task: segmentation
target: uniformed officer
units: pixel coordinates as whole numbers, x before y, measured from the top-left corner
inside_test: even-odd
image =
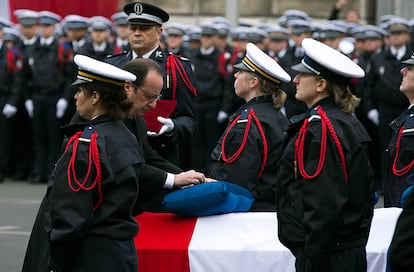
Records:
[[[86,42],[86,40],[88,32],[88,18],[78,15],[74,14],[70,14],[65,17],[62,21],[63,26],[67,29],[67,34],[69,38],[69,42],[72,49],[74,53],[77,53],[80,47],[81,48]]]
[[[124,11],[120,11],[116,13],[114,13],[111,17],[111,18],[114,24],[116,33],[115,46],[115,52],[122,52],[130,50],[130,47],[128,39],[128,20],[127,22],[128,17],[126,13]]]
[[[384,207],[399,207],[403,206],[401,203],[402,193],[411,185],[408,181],[408,178],[413,175],[414,155],[412,136],[414,129],[414,85],[409,85],[414,83],[414,55],[409,59],[402,61],[406,66],[401,69],[401,73],[403,76],[402,82],[399,89],[408,99],[410,104],[409,108],[406,110],[398,117],[390,123],[392,134],[387,149],[387,172],[384,184]]]
[[[296,64],[300,62],[302,57],[303,57],[304,51],[301,45],[302,39],[311,37],[311,32],[312,30],[310,20],[300,19],[289,19],[287,22],[287,26],[289,30],[289,38],[293,41],[293,45],[289,47],[288,51],[280,60],[282,67],[288,71],[292,78],[298,73],[290,68],[291,66]],[[306,111],[306,107],[303,102],[299,101],[295,98],[295,87],[292,82],[285,85],[285,90],[287,94],[287,97],[284,110],[288,118],[295,115],[300,114]],[[295,16],[302,16],[301,12],[300,14],[292,11],[292,15],[289,15],[288,18]]]
[[[255,200],[251,208],[252,211],[275,211],[275,198],[274,189],[277,171],[276,165],[282,155],[284,139],[284,133],[288,125],[288,120],[280,111],[286,95],[279,87],[281,82],[289,82],[291,78],[277,63],[277,62],[252,43],[248,43],[246,54],[241,63],[234,65],[238,71],[235,75],[235,92],[237,96],[243,99],[246,103],[242,106],[231,116],[226,129],[211,152],[211,168],[208,175],[218,180],[225,180],[243,186],[251,192]]]
[[[36,183],[46,181],[57,159],[60,145],[62,139],[60,129],[59,119],[63,117],[68,104],[66,98],[66,87],[70,85],[67,75],[71,72],[66,62],[62,62],[59,58],[59,42],[54,35],[55,24],[61,19],[59,15],[49,11],[43,11],[39,13],[39,21],[41,32],[39,39],[32,45],[27,48],[24,65],[24,76],[26,80],[24,89],[27,93],[26,107],[32,119],[34,144],[34,170],[32,182]]]
[[[353,115],[353,111],[359,100],[349,91],[350,78],[360,78],[364,76],[364,71],[345,55],[315,40],[308,38],[301,42],[305,52],[303,60],[292,68],[300,73],[293,80],[296,86],[296,98],[307,105],[308,111],[302,115],[291,117],[291,124],[288,130],[288,141],[278,166],[277,185],[277,210],[279,239],[296,256],[296,271],[367,271],[366,248],[374,207],[374,179],[365,145],[370,139],[364,128]]]
[[[151,115],[156,117],[155,119],[147,120],[151,145],[160,155],[174,163],[188,169],[191,160],[188,156],[188,152],[180,152],[180,148],[188,144],[190,137],[194,134],[197,122],[194,110],[194,99],[196,95],[196,90],[193,85],[193,74],[189,60],[176,57],[161,49],[159,45],[160,39],[162,32],[162,24],[169,20],[169,14],[161,8],[146,3],[138,2],[133,2],[124,5],[124,12],[128,15],[129,39],[132,50],[124,53],[107,58],[106,62],[113,64],[120,67],[128,61],[138,57],[150,58],[154,60],[160,65],[163,70],[164,78],[164,86],[161,99],[157,104],[158,109]],[[171,115],[160,116],[160,112],[165,111],[169,112],[176,102],[176,105]],[[147,113],[146,118],[150,116]]]
[[[387,29],[390,34],[389,39],[389,47],[384,50],[374,58],[370,72],[367,74],[366,87],[363,91],[363,97],[368,119],[377,125],[377,129],[379,144],[379,169],[381,170],[379,179],[378,190],[382,191],[385,178],[386,162],[386,155],[385,151],[391,136],[391,130],[388,124],[396,118],[409,106],[409,102],[406,96],[399,91],[399,88],[402,78],[400,71],[404,65],[400,60],[409,59],[413,51],[409,44],[408,24],[407,20],[398,17],[389,20]]]
[[[232,74],[225,74],[220,72],[220,56],[221,52],[215,47],[215,41],[217,34],[217,30],[214,24],[210,22],[203,22],[200,24],[201,30],[201,44],[199,49],[193,51],[190,57],[194,70],[195,81],[198,93],[196,98],[195,107],[198,120],[197,130],[192,140],[192,166],[196,169],[202,171],[206,170],[210,160],[209,153],[214,147],[218,138],[222,131],[217,118],[220,112],[223,108],[227,93],[232,91]],[[231,112],[226,113],[231,115]]]
[[[77,111],[88,122],[75,124],[65,127],[65,140],[61,154],[48,183],[46,211],[43,215],[45,219],[44,227],[47,232],[50,249],[50,261],[49,271],[120,271],[137,272],[137,255],[135,251],[134,238],[138,231],[137,223],[133,217],[132,212],[139,190],[139,179],[140,165],[144,160],[137,146],[137,140],[121,120],[128,116],[134,104],[128,99],[123,88],[125,80],[135,81],[135,75],[119,68],[82,55],[77,55],[73,58],[79,69],[77,80],[71,83],[79,88],[75,95]]]
[[[94,16],[90,18],[89,17],[90,38],[77,52],[79,54],[85,55],[93,58],[99,60],[104,60],[107,56],[122,52],[120,48],[115,47],[114,44],[109,41],[109,31],[112,25],[111,21],[106,18],[102,16]],[[115,52],[116,49],[120,51]]]
[[[68,39],[66,41],[59,43],[60,50],[58,50],[58,58],[60,59],[60,63],[65,63],[68,68],[67,82],[71,82],[75,80],[77,73],[77,68],[73,61],[73,56],[78,53],[80,48],[86,43],[88,35],[88,24],[89,18],[74,14],[65,16],[61,23],[66,31]],[[76,91],[72,86],[67,86],[66,96],[65,98],[68,102],[68,106],[66,110],[64,115],[60,121],[62,125],[68,124],[76,110],[75,108],[74,93]]]
[[[15,46],[15,44],[18,40],[20,35],[18,31],[12,28],[11,29],[12,24],[4,19],[0,21],[0,68],[0,80],[2,83],[0,86],[0,111],[1,109],[0,121],[0,183],[4,180],[6,174],[12,174],[6,172],[12,164],[11,158],[12,144],[11,146],[12,140],[13,126],[15,128],[17,119],[15,118],[18,111],[21,99],[22,83],[22,55]],[[16,159],[13,164],[19,164]]]
[[[170,52],[178,56],[181,56],[188,57],[189,55],[188,51],[184,47],[184,43],[183,45],[184,40],[183,38],[185,33],[185,29],[183,24],[179,23],[171,22],[173,23],[169,23],[165,26],[166,40],[165,40],[167,48],[166,48],[168,52]]]

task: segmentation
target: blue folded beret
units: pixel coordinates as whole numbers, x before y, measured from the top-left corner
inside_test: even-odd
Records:
[[[203,216],[236,212],[244,212],[248,211],[253,203],[254,199],[250,191],[236,184],[224,181],[218,181],[216,182],[210,182],[183,188],[172,192],[166,195],[163,200],[163,204],[166,210],[179,215],[188,216]]]

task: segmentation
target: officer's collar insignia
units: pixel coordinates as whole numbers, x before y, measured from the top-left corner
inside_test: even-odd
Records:
[[[158,58],[162,58],[163,56],[163,55],[162,51],[158,50],[157,50],[155,54],[155,57]]]
[[[141,15],[143,12],[143,7],[141,3],[136,3],[134,7],[134,11],[137,15]]]

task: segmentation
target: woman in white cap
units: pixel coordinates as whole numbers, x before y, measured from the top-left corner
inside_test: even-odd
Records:
[[[353,111],[359,100],[348,89],[351,78],[362,78],[365,72],[357,65],[344,55],[322,43],[309,38],[301,42],[306,53],[301,62],[292,68],[300,73],[293,80],[296,86],[296,98],[307,105],[308,110],[305,114],[291,118],[291,125],[288,130],[288,141],[278,168],[277,187],[278,238],[296,256],[296,271],[346,271],[361,272],[367,270],[366,252],[365,248],[368,238],[374,205],[374,178],[366,150],[366,144],[371,140],[364,128],[353,115]]]
[[[128,129],[122,121],[131,111],[133,104],[127,97],[123,88],[125,80],[134,81],[136,76],[124,70],[82,55],[76,55],[74,61],[79,67],[77,79],[72,85],[78,88],[75,97],[78,112],[87,122],[68,125],[65,129],[66,140],[63,145],[64,149],[49,180],[48,190],[40,209],[47,211],[37,216],[44,216],[44,227],[48,235],[50,250],[50,259],[49,268],[54,271],[137,271],[137,257],[133,240],[139,228],[132,214],[132,210],[138,194],[138,183],[139,167],[143,160],[135,137]]]
[[[279,87],[282,81],[289,82],[291,78],[288,73],[279,66],[276,61],[267,55],[252,43],[247,43],[246,54],[242,62],[234,66],[239,70],[235,75],[235,91],[237,96],[243,99],[247,102],[231,116],[228,125],[211,154],[212,165],[208,176],[219,180],[223,180],[241,185],[250,191],[255,199],[251,211],[275,211],[275,198],[274,187],[276,179],[276,165],[283,151],[284,131],[287,127],[288,121],[280,111],[287,95]]]

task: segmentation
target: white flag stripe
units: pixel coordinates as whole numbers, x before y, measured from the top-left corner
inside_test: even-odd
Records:
[[[295,272],[294,263],[295,259],[288,249],[281,244],[277,237],[277,222],[276,213],[237,213],[203,217],[198,218],[188,251],[191,272],[200,272],[223,271],[229,272],[278,271]],[[396,222],[401,211],[401,208],[383,208],[374,210],[374,215],[367,247],[368,272],[385,271],[387,251],[392,238]]]

